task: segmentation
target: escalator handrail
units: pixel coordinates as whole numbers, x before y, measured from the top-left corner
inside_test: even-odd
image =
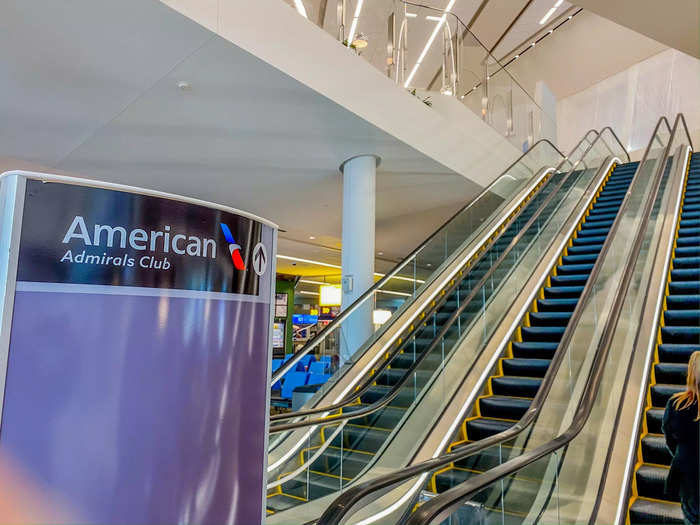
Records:
[[[269,430],[270,434],[309,426],[333,424],[340,421],[362,417],[382,409],[396,397],[405,383],[411,379],[411,375],[437,346],[443,337],[495,272],[508,255],[558,192],[578,166],[580,159],[561,180],[550,194],[543,200],[538,209],[530,218],[523,227],[513,238],[498,258],[465,298],[460,306],[455,310],[435,336],[432,343],[424,350],[421,355],[406,372],[401,380],[395,384],[385,396],[361,409],[346,413],[337,414],[315,419],[271,426]],[[602,131],[588,147],[582,158],[591,150],[602,136]],[[442,303],[447,300],[447,294],[441,299]],[[515,218],[523,212],[524,207]],[[486,252],[479,257],[484,257]],[[481,352],[485,351],[482,346]],[[346,400],[345,404],[350,404]]]
[[[475,454],[485,449],[502,443],[512,439],[534,422],[552,386],[556,373],[564,359],[563,345],[559,344],[539,389],[528,409],[516,424],[497,434],[458,448],[453,451],[378,477],[350,488],[342,494],[328,507],[319,520],[319,525],[337,525],[356,504],[366,497],[375,492],[385,489]],[[607,127],[600,131],[599,137],[603,136],[604,131],[612,129]],[[572,320],[576,314],[576,309],[572,315]],[[592,280],[588,279],[586,288]],[[602,139],[606,146],[610,149],[606,142]]]
[[[641,249],[644,239],[644,235],[654,203],[657,197],[668,153],[680,121],[685,120],[679,113],[672,129],[665,117],[661,117],[655,128],[649,144],[635,174],[636,178],[648,156],[654,139],[662,123],[671,130],[668,142],[661,157],[664,160],[657,165],[652,181],[653,189],[648,194],[634,240],[624,266],[625,270],[616,290],[610,316],[606,321],[583,392],[570,426],[560,435],[538,447],[455,486],[421,506],[408,518],[407,525],[425,525],[448,516],[467,499],[475,495],[502,478],[509,476],[542,458],[565,446],[579,434],[588,420],[597,396],[615,331],[632,277],[636,259]],[[614,221],[589,278],[589,282],[594,282],[599,273],[616,232],[629,199],[629,191],[623,200],[619,212]],[[568,329],[576,324],[570,322],[560,344],[562,347],[570,344],[573,331]],[[579,305],[586,303],[583,293]],[[587,286],[589,293],[592,288]]]
[[[336,317],[310,341],[305,344],[301,349],[294,353],[292,357],[272,374],[270,385],[274,384],[296,365],[302,358],[318,345],[341,323],[363,303],[370,296],[392,278],[422,251],[442,230],[448,224],[474,204],[484,195],[490,191],[513,167],[534,151],[536,146],[542,143],[548,143],[563,159],[567,158],[549,139],[539,139],[535,144],[519,157],[476,197],[455,213],[391,270],[381,278]],[[589,130],[584,136],[584,140],[594,130]]]

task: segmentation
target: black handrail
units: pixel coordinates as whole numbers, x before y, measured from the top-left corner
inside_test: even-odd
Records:
[[[386,489],[425,473],[445,466],[473,455],[488,448],[512,439],[526,429],[536,418],[551,388],[558,370],[565,357],[564,345],[560,343],[540,386],[528,409],[518,422],[506,430],[494,435],[458,448],[454,451],[439,456],[373,479],[350,488],[341,495],[328,507],[319,520],[319,525],[337,525],[357,503],[372,493]],[[582,313],[579,309],[583,301],[579,301],[568,326],[572,326]],[[589,279],[582,293],[582,298],[587,295],[586,289],[593,280]],[[603,136],[603,132],[611,129],[607,127],[601,131],[599,138]],[[566,331],[561,341],[563,342],[566,336]],[[601,138],[608,148],[607,143]]]
[[[411,379],[411,375],[440,343],[442,338],[484,286],[531,226],[539,217],[549,203],[575,170],[579,163],[601,138],[602,132],[589,146],[579,162],[566,174],[552,191],[542,202],[538,209],[514,237],[498,258],[466,297],[460,307],[455,310],[435,336],[433,341],[428,347],[406,372],[401,380],[395,384],[385,396],[366,407],[344,414],[342,413],[321,418],[279,425],[271,426],[268,432],[275,433],[309,426],[333,424],[340,421],[362,417],[375,412],[383,408],[395,398],[407,381]],[[447,294],[441,298],[443,302],[447,300]],[[514,219],[524,211],[521,209]],[[482,253],[479,260],[486,255]],[[344,401],[342,407],[349,403]],[[483,346],[480,352],[485,351]]]
[[[272,374],[271,384],[274,384],[296,365],[300,359],[323,341],[335,328],[339,324],[352,313],[370,296],[392,278],[421,251],[452,221],[475,203],[495,186],[502,177],[524,158],[533,152],[536,146],[542,143],[547,143],[565,160],[566,156],[548,139],[540,139],[505,170],[475,198],[465,205],[448,219],[425,240],[411,252],[389,272],[380,279],[334,319],[310,341],[294,354],[291,358]],[[593,130],[589,130],[584,136],[584,140]]]
[[[425,525],[434,521],[444,519],[461,505],[463,501],[475,495],[496,481],[511,475],[538,460],[565,446],[580,433],[590,416],[602,379],[613,338],[632,277],[635,263],[641,249],[653,206],[658,195],[669,150],[680,122],[685,125],[685,118],[679,113],[671,131],[668,142],[661,157],[664,161],[659,163],[654,174],[652,191],[648,193],[641,219],[632,246],[624,266],[625,270],[616,290],[610,316],[605,324],[583,392],[571,424],[566,431],[548,442],[446,491],[417,509],[407,521],[407,525]],[[588,281],[593,283],[600,272],[607,253],[619,227],[624,210],[628,202],[629,192],[624,200],[603,246]],[[635,178],[647,157],[654,139],[663,121],[669,129],[668,120],[663,116],[657,124]],[[570,344],[571,335],[565,343]]]

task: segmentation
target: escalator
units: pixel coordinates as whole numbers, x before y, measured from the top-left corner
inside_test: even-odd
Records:
[[[466,419],[461,427],[459,438],[449,446],[452,450],[499,433],[511,427],[525,414],[538,390],[575,308],[611,226],[617,214],[639,163],[626,163],[614,167],[599,188],[598,193],[548,278],[500,359],[484,390],[474,405],[471,416]],[[462,482],[501,463],[515,452],[507,447],[491,448],[453,464],[434,473],[427,488],[433,493],[441,493]]]
[[[350,420],[338,434],[334,435],[337,427],[327,426],[322,429],[319,441],[300,450],[300,463],[313,462],[303,473],[276,487],[267,494],[268,513],[278,512],[337,491],[352,480],[372,461],[375,452],[379,449],[402,418],[432,374],[442,365],[444,358],[443,349],[435,349],[434,341],[441,329],[467,297],[473,294],[476,287],[493,264],[518,236],[516,254],[493,273],[481,299],[462,312],[457,323],[453,323],[445,335],[447,339],[458,340],[461,327],[466,327],[480,311],[522,253],[539,232],[538,224],[523,230],[536,212],[540,212],[538,220],[545,221],[581,175],[580,171],[550,174],[514,214],[512,221],[486,250],[481,252],[461,270],[446,292],[432,303],[431,310],[407,338],[400,340],[384,361],[374,367],[370,380],[351,405],[342,409],[342,413],[351,414],[383,399],[400,383],[405,383],[388,405],[373,413]],[[411,370],[419,360],[423,360],[421,369],[415,372]],[[541,210],[544,201],[550,197],[547,206]],[[282,478],[289,474],[283,473],[278,477]]]
[[[700,155],[696,153],[691,158],[682,201],[681,213],[676,230],[673,256],[667,280],[663,311],[659,325],[656,345],[637,450],[637,458],[632,480],[628,516],[630,524],[683,523],[683,517],[679,502],[666,499],[664,487],[672,457],[666,445],[662,430],[662,419],[667,402],[674,393],[684,390],[688,360],[692,352],[700,349]]]
[[[440,475],[453,476],[443,480],[442,492],[425,498],[396,521],[414,525],[438,523],[585,523],[592,524],[684,523],[679,503],[666,499],[664,487],[671,458],[662,433],[663,410],[672,394],[683,390],[690,353],[700,350],[700,158],[696,154],[689,160],[692,143],[682,115],[678,115],[672,129],[665,118],[660,119],[630,186],[621,192],[623,205],[607,232],[586,231],[585,223],[568,247],[582,245],[575,241],[589,236],[603,238],[583,291],[557,351],[555,361],[567,360],[569,370],[547,375],[541,389],[548,392],[546,401],[535,400],[541,407],[529,432],[522,432],[516,441],[508,431],[496,439],[500,457],[473,456],[468,459],[481,465],[450,465],[450,469],[435,473],[436,461],[425,461],[427,467],[433,466],[433,486],[441,482]],[[470,421],[509,419],[483,413],[483,399],[501,395],[492,390],[493,377],[488,391],[483,394]],[[548,326],[532,319],[546,300],[546,286],[528,314],[527,328]],[[558,267],[586,262],[563,259]],[[527,342],[521,331],[512,345]],[[603,213],[596,201],[591,214]],[[338,524],[337,520],[321,520],[322,525]],[[502,360],[515,354],[503,357],[497,371],[503,376]],[[451,474],[458,469],[468,474]]]

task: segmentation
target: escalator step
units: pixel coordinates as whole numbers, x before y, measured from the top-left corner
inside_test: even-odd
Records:
[[[586,229],[585,226],[578,232],[578,238],[585,237],[604,236],[608,234],[609,228],[594,228]],[[617,208],[617,204],[615,207]]]
[[[501,432],[511,427],[516,422],[512,421],[507,421],[492,419],[478,418],[467,421],[466,426],[468,439],[472,441],[476,441]]]
[[[651,398],[653,407],[661,408],[665,408],[668,401],[671,396],[676,393],[684,390],[684,387],[678,385],[656,384],[651,386]]]
[[[601,235],[600,236],[596,236],[580,238],[573,239],[572,244],[574,247],[578,246],[582,246],[603,245],[606,235]]]
[[[567,255],[562,257],[562,262],[564,265],[575,264],[583,264],[594,263],[598,257],[598,253],[587,253],[589,254],[571,255]]]
[[[647,434],[642,439],[642,456],[645,463],[652,463],[658,465],[664,465],[669,466],[671,462],[672,456],[670,451],[666,446],[664,435],[657,435]]]
[[[552,286],[584,286],[588,279],[589,274],[574,274],[572,275],[562,275],[552,276],[550,279]]]
[[[700,325],[700,310],[666,310],[664,313],[664,321],[667,326],[672,325],[689,326],[696,325]]]
[[[306,499],[316,499],[340,490],[341,486],[341,479],[336,476],[328,475],[318,472],[310,471],[302,474],[298,477],[284,484],[284,490],[286,494]],[[346,479],[343,484],[348,483]]]
[[[614,220],[618,214],[614,212],[599,212],[593,208],[589,214],[587,218],[587,223],[589,218],[596,220]]]
[[[494,394],[499,395],[525,397],[534,397],[543,381],[539,378],[525,377],[501,376],[491,378],[491,385]]]
[[[629,514],[631,525],[684,525],[683,515],[680,504],[646,499],[638,497],[630,507]]]
[[[578,302],[578,299],[538,299],[537,304],[538,311],[542,312],[549,311],[568,311],[573,312]]]
[[[268,496],[266,500],[266,504],[267,508],[272,510],[275,512],[280,512],[287,509],[291,508],[300,504],[300,500],[298,498],[283,494],[273,494],[275,495]]]
[[[700,236],[693,236],[691,237],[679,237],[676,243],[678,247],[695,246],[700,245]],[[700,276],[700,269],[695,270]],[[700,205],[698,205],[699,210],[700,209]]]
[[[342,449],[334,447],[328,447],[323,451],[319,457],[315,459],[311,469],[314,471],[321,471],[333,475],[340,475],[341,469],[343,477],[355,477],[362,471],[373,458],[373,454],[356,451]],[[317,449],[313,448],[304,450],[304,463],[308,462],[309,458],[315,454]]]
[[[667,308],[670,309],[676,310],[689,309],[700,309],[700,295],[670,295],[666,297]]]
[[[664,343],[695,344],[700,344],[700,326],[695,327],[693,326],[666,326],[661,328],[661,336]]]
[[[545,287],[544,292],[545,298],[576,298],[580,296],[583,290],[584,286],[561,286],[557,287]]]
[[[522,327],[521,330],[522,338],[524,342],[559,342],[565,330],[565,326],[532,326],[528,327]]]
[[[680,246],[676,248],[674,253],[675,257],[689,257],[696,258],[700,257],[700,246]]]
[[[669,285],[669,293],[673,295],[700,295],[700,280],[688,280],[682,281],[672,281]],[[674,270],[674,272],[679,271],[687,271],[685,270]]]
[[[639,468],[636,473],[637,491],[640,496],[650,498],[658,498],[665,494],[665,483],[669,469],[662,467],[643,464]]]
[[[683,268],[695,268],[700,267],[700,257],[676,257],[673,262],[673,266],[678,269]]]
[[[406,410],[398,407],[387,406],[377,411],[358,418],[351,421],[358,425],[368,426],[382,428],[394,428],[405,415]],[[343,413],[348,413],[369,407],[363,403],[356,405],[352,405],[343,408]]]
[[[558,275],[564,275],[581,274],[586,273],[590,274],[594,264],[577,264],[575,265],[558,265],[556,271]]]
[[[499,396],[488,396],[479,399],[479,405],[481,413],[484,417],[507,419],[519,420],[529,407],[531,403],[531,399],[527,399]]]
[[[512,359],[503,359],[502,364],[504,375],[528,377],[536,377],[543,378],[551,361],[544,359],[528,359],[514,358]]]
[[[651,408],[646,411],[646,416],[647,428],[650,433],[658,434],[662,434],[662,422],[664,413],[664,409],[658,408]]]
[[[610,228],[613,222],[613,219],[602,219],[600,220],[594,218],[587,220],[585,224],[587,228],[596,228],[594,229]]]
[[[665,384],[684,385],[686,381],[687,369],[687,365],[682,363],[657,363],[654,368],[656,382]]]
[[[517,358],[532,359],[551,359],[554,355],[559,344],[558,342],[513,342],[512,344],[513,356]]]
[[[561,326],[565,327],[571,317],[571,312],[531,312],[529,315],[531,325],[540,327],[543,326]]]
[[[483,472],[501,464],[517,454],[520,449],[502,445],[496,445],[486,448],[478,453],[461,460],[455,461],[455,466],[459,468],[466,469],[475,470]],[[474,442],[467,442],[469,444]]]
[[[391,431],[368,427],[364,427],[348,424],[344,428],[331,442],[331,446],[340,448],[342,443],[343,448],[358,451],[375,453],[384,442]]]
[[[700,345],[669,344],[661,344],[658,348],[660,362],[683,363],[688,363],[691,354],[695,351],[700,351]]]
[[[578,245],[572,246],[567,249],[568,254],[574,254],[599,253],[603,245],[598,243],[593,244],[583,245]]]

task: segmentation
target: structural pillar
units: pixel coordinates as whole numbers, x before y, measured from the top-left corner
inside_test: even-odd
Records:
[[[342,242],[342,310],[348,309],[374,282],[376,169],[380,162],[379,156],[371,155],[361,155],[347,160],[340,167],[343,177]],[[373,330],[372,318],[375,298],[371,298],[354,311],[343,324],[340,348],[340,365],[348,360],[371,335]]]

